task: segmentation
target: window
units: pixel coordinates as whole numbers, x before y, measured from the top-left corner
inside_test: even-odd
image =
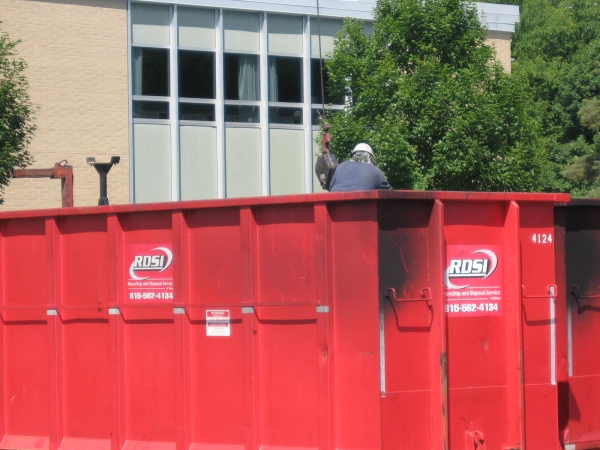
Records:
[[[259,38],[260,22],[258,13],[252,13],[232,11],[224,11],[223,15],[224,25],[224,51],[259,52]]]
[[[260,101],[260,86],[259,55],[235,54],[224,54],[224,72],[225,80],[224,84],[226,100],[255,101]]]
[[[251,13],[228,11],[224,11],[223,15],[224,25],[223,85],[224,93],[224,118],[225,122],[256,124],[260,123],[260,57],[259,53],[260,47],[260,19],[258,13]]]
[[[133,95],[156,96],[169,96],[169,50],[165,49],[143,48],[132,48],[133,62],[132,66],[133,72]]]
[[[283,57],[269,56],[269,102],[281,102],[302,103],[302,59],[293,57]]]
[[[259,102],[260,98],[260,84],[259,55],[237,54],[224,54],[224,96],[226,101],[225,108],[225,122],[234,122],[259,123],[260,119],[260,106],[251,104],[247,105],[233,104],[227,101],[234,101],[237,103]]]
[[[177,11],[178,31],[178,72],[179,120],[186,122],[215,122],[216,79],[216,46],[215,11],[210,9],[179,7]],[[188,132],[189,137],[204,134]]]
[[[273,107],[269,107],[269,118],[270,123],[277,124],[302,125],[303,121],[303,112],[302,108]]]
[[[211,99],[215,99],[215,57],[214,52],[203,52],[183,50],[179,50],[178,60],[179,88],[179,96],[184,98]]]
[[[139,101],[133,100],[133,117],[143,119],[156,119],[169,120],[169,102],[145,101]]]
[[[303,53],[303,18],[299,16],[278,15],[268,14],[268,52],[271,54],[287,54],[301,56]]]
[[[320,60],[312,57],[311,62],[311,102],[314,104],[322,104],[321,75],[321,67]],[[324,97],[324,103],[327,105],[331,104],[338,105],[344,105],[344,99],[343,95],[337,94],[332,94],[329,84],[329,76],[325,66],[325,61],[322,62],[323,71]]]
[[[313,179],[314,140],[319,130],[318,112],[322,109],[320,58],[329,58],[334,48],[335,35],[342,28],[343,20],[297,15],[186,6],[131,1],[130,5],[131,87],[131,105],[133,128],[132,151],[134,200],[138,202],[314,192],[321,191]],[[343,95],[333,95],[328,86],[328,73],[323,72],[327,116],[343,110],[345,101]],[[319,24],[321,36],[319,52]]]
[[[257,123],[261,122],[260,121],[259,112],[259,106],[229,105],[225,105],[225,122]]]
[[[187,121],[215,121],[215,105],[209,104],[187,103],[181,102],[179,106],[179,116],[180,120]]]

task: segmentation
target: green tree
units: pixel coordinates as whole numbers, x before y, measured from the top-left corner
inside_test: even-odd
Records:
[[[600,96],[600,3],[596,0],[523,0],[521,20],[513,41],[513,54],[516,58],[513,68],[514,73],[525,78],[533,91],[536,113],[541,120],[544,139],[547,147],[552,175],[548,179],[547,190],[565,191],[577,196],[597,195],[600,184],[598,167],[600,145],[596,130],[586,122],[591,110],[583,106]]]
[[[333,151],[344,158],[356,143],[363,141],[374,146],[379,165],[395,189],[421,189],[535,191],[543,189],[546,176],[546,154],[539,138],[538,120],[529,107],[529,95],[521,79],[507,74],[496,59],[494,50],[485,45],[486,32],[481,24],[474,6],[458,0],[379,0],[375,8],[374,35],[365,34],[359,22],[347,20],[337,39],[332,59],[327,61],[331,87],[337,94],[343,93],[350,100],[345,110],[328,118],[332,125]]]
[[[32,158],[27,149],[35,128],[33,121],[33,107],[27,92],[28,85],[24,72],[26,65],[23,59],[18,57],[16,49],[18,41],[12,41],[6,33],[0,33],[0,192],[10,183],[13,168],[24,168],[32,162]],[[0,198],[0,204],[4,199]]]

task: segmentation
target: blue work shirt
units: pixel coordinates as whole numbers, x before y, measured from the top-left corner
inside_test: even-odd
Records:
[[[350,160],[342,163],[335,171],[329,190],[331,192],[374,190],[387,190],[391,189],[390,185],[382,171],[376,166],[369,163]]]

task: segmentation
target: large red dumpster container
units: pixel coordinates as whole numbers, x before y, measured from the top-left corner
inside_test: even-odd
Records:
[[[577,199],[567,204],[561,205],[556,209],[557,263],[557,281],[559,285],[558,312],[557,318],[559,351],[561,356],[559,360],[560,426],[562,439],[566,450],[600,448],[600,359],[597,354],[600,343],[600,200]]]
[[[569,198],[557,195],[374,191],[370,192],[0,213],[1,283],[0,364],[1,448],[258,450],[309,449],[559,449],[554,303],[555,289],[553,202]]]

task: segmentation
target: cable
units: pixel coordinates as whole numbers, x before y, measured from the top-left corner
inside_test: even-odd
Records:
[[[323,63],[321,44],[321,39],[320,16],[320,9],[319,0],[316,0],[317,8],[317,19],[318,31],[319,53],[320,79],[321,86],[322,108],[322,119],[325,123],[325,110],[324,87]]]

